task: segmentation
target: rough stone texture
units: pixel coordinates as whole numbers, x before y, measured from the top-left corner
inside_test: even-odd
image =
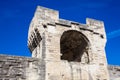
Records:
[[[110,65],[108,67],[109,72],[110,80],[120,80],[120,66]]]
[[[42,76],[45,76],[43,73],[44,73],[45,66],[41,66],[40,63],[41,63],[39,59],[37,58],[30,58],[24,57],[12,56],[4,55],[0,55],[0,80],[45,80],[45,78],[43,77]],[[77,67],[82,65],[79,63],[74,64],[73,62],[69,63],[67,61],[63,61],[65,62],[61,64],[71,65],[69,66],[71,67],[66,68],[67,70],[65,71],[65,67],[63,70],[61,74],[61,75],[63,78],[59,80],[70,80],[72,79],[66,79],[65,75],[63,74],[67,73],[66,74],[70,73],[70,74],[69,78],[74,78],[73,80],[84,80],[83,78],[87,76],[88,77],[90,78],[87,80],[92,80],[92,78],[89,73],[92,73],[89,71],[90,65],[88,66],[89,65],[84,65],[84,68],[82,68]],[[120,80],[120,66],[110,65],[108,67],[110,78],[110,80]],[[55,68],[54,71],[50,71],[52,72],[58,71],[58,67],[57,69],[56,67],[60,65],[57,65]],[[80,74],[84,72],[84,73],[88,72],[86,76],[82,74]],[[53,68],[55,67],[51,67],[50,66],[50,70],[52,70],[51,68]],[[55,80],[51,77],[50,76],[51,80]],[[86,69],[87,69],[87,71],[83,71]],[[77,75],[75,74],[73,73],[77,73]],[[43,78],[40,78],[40,74],[41,76],[41,77]],[[96,69],[91,70],[93,71]],[[82,76],[82,78],[79,77]],[[55,63],[54,61],[53,64]],[[61,68],[63,68],[62,66]],[[49,73],[48,75],[50,75]],[[58,80],[57,78],[56,80]],[[79,75],[81,76],[78,76]],[[75,79],[76,78],[78,79]]]
[[[32,57],[35,57],[40,59],[45,68],[45,72],[43,73],[42,73],[45,78],[44,80],[109,80],[109,76],[108,74],[106,56],[105,52],[106,38],[106,34],[104,28],[104,23],[101,21],[87,18],[86,20],[86,24],[82,24],[80,23],[62,19],[59,19],[59,12],[55,10],[50,9],[38,6],[30,25],[29,29],[28,38],[28,46],[30,50],[32,53]]]
[[[0,58],[0,63],[1,61],[0,68],[0,72],[1,70],[0,76],[1,80],[109,80],[109,76],[107,66],[106,54],[105,53],[106,36],[104,28],[104,23],[101,21],[87,18],[86,20],[86,24],[82,24],[80,23],[62,19],[59,19],[59,12],[55,10],[50,9],[38,6],[35,13],[30,25],[28,35],[28,48],[30,49],[33,58],[18,57],[12,56],[5,56],[1,55]]]
[[[38,59],[34,58],[30,58],[22,57],[12,56],[0,55],[0,80],[40,80],[36,78],[40,77],[38,76],[40,71],[41,70],[39,66],[40,66],[39,61]]]

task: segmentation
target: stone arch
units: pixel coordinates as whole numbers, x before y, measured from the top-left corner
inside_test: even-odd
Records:
[[[78,31],[74,30],[70,30],[63,32],[63,33],[60,40],[60,45],[61,59],[64,60],[73,61],[78,62],[89,63],[89,56],[88,51],[90,44],[88,39],[85,35]],[[86,60],[81,60],[84,59]],[[82,58],[83,57],[85,58]]]

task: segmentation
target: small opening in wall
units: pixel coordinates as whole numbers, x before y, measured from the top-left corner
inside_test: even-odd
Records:
[[[88,41],[86,37],[81,33],[77,31],[73,30],[69,30],[69,31],[64,32],[62,36],[61,35],[60,45],[61,51],[62,57],[61,55],[61,60],[68,60],[69,62],[72,61],[76,62],[89,63],[89,57],[87,47],[88,49]]]
[[[99,36],[103,39],[105,37],[102,35]]]
[[[47,28],[47,26],[45,25],[42,26],[45,28]]]

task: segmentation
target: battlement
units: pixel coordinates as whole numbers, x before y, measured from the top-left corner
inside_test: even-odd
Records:
[[[43,21],[47,23],[56,23],[63,24],[69,26],[72,24],[70,23],[78,25],[82,24],[82,23],[71,21],[63,19],[60,19],[59,16],[59,11],[44,7],[40,6],[37,6],[37,8],[34,15],[35,18],[39,19],[39,21]],[[93,19],[89,18],[86,18],[86,24],[84,25],[89,26],[95,26],[90,28],[97,29],[105,27],[104,26],[104,25],[103,21]],[[95,27],[96,26],[98,27]]]
[[[86,24],[90,26],[97,26],[97,28],[105,27],[104,26],[104,22],[102,21],[93,19],[87,18],[86,20]]]
[[[37,8],[35,12],[34,16],[44,21],[57,21],[59,18],[59,12],[56,10],[51,9],[39,6],[37,6]]]

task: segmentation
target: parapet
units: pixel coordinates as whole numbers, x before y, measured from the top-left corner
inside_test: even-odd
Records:
[[[93,19],[87,18],[86,20],[86,24],[90,26],[96,26],[98,27],[93,27],[93,29],[103,28],[102,27],[104,26],[104,22],[102,21]]]
[[[59,12],[57,10],[49,9],[44,7],[38,6],[34,15],[36,17],[44,21],[46,20],[49,21],[54,20],[52,21],[57,21],[59,18]]]

